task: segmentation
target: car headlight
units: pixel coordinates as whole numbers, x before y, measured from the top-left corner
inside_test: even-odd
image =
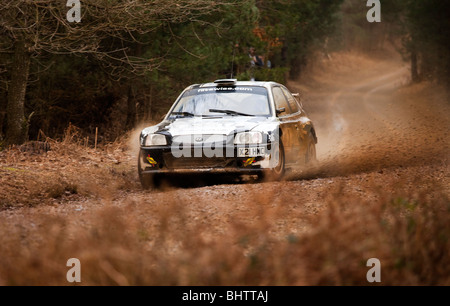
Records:
[[[160,146],[167,145],[167,141],[165,136],[160,134],[148,134],[145,140],[145,146]]]
[[[234,142],[234,144],[240,145],[251,144],[261,144],[263,141],[263,134],[260,132],[244,132],[240,133],[237,133]]]

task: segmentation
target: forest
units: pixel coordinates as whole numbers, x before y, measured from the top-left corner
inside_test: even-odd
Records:
[[[288,305],[303,296],[299,290],[285,303],[273,287],[322,286],[450,286],[450,44],[450,0],[7,0],[0,0],[0,286],[78,286],[157,286],[146,300],[159,300],[158,293],[168,306],[185,303],[178,288],[166,295],[160,286],[237,286],[267,286],[269,304]],[[277,117],[259,117],[277,123],[313,123],[317,144],[313,151],[292,151],[299,165],[291,164],[279,181],[244,172],[226,173],[222,163],[215,168],[205,156],[202,173],[163,173],[157,185],[141,186],[141,131],[158,124],[185,87],[224,78],[278,81],[299,98],[298,112]],[[229,119],[239,121],[260,119],[231,113],[206,119],[216,126]],[[173,121],[189,122],[178,130],[187,134],[193,118],[187,113]],[[282,128],[295,141],[309,134]],[[260,65],[251,65],[251,52],[260,57]],[[180,159],[179,163],[189,171],[192,160]],[[236,122],[229,135],[246,128]],[[156,160],[148,153],[149,168]],[[317,160],[307,158],[315,152]],[[158,168],[147,173],[160,174]],[[246,164],[257,160],[244,158]]]
[[[49,0],[32,1],[22,0],[2,0],[0,4],[0,148],[49,137],[58,139],[69,126],[75,126],[93,142],[95,131],[99,131],[99,141],[112,141],[141,122],[154,122],[159,120],[176,98],[182,89],[191,84],[232,77],[247,81],[253,74],[258,80],[284,81],[299,78],[315,52],[325,53],[350,48],[373,54],[387,42],[391,42],[411,65],[412,80],[416,82],[428,79],[449,85],[450,43],[448,39],[450,24],[450,2],[435,0],[381,0],[381,23],[370,23],[366,20],[367,2],[362,0],[286,0],[274,1],[252,0],[156,0],[142,1],[120,0],[84,0],[80,2],[80,22],[69,22],[67,1]],[[264,62],[264,66],[252,72],[249,57],[249,48],[254,48]]]

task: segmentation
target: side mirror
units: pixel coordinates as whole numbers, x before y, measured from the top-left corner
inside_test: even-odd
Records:
[[[277,109],[276,111],[277,115],[279,115],[285,112],[286,112],[286,108],[282,107],[284,108]]]

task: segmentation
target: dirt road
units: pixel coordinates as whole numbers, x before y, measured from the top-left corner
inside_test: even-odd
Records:
[[[400,60],[377,60],[353,54],[336,54],[332,60],[316,67],[301,80],[289,84],[291,91],[301,91],[305,109],[315,123],[319,140],[317,148],[319,164],[313,169],[289,173],[285,181],[259,183],[252,181],[241,183],[221,181],[186,182],[157,191],[145,192],[134,181],[121,191],[110,192],[97,181],[91,183],[101,190],[95,197],[54,201],[54,205],[39,205],[33,208],[26,207],[0,212],[1,231],[20,242],[31,245],[25,255],[15,249],[11,241],[0,247],[11,265],[15,264],[14,255],[21,254],[20,264],[28,268],[32,250],[47,249],[42,256],[43,265],[37,268],[55,270],[52,264],[57,256],[81,257],[106,275],[100,279],[90,275],[88,279],[92,284],[109,283],[125,285],[136,283],[125,276],[135,270],[124,272],[107,264],[98,268],[95,263],[115,252],[117,256],[139,261],[139,252],[157,247],[163,239],[165,244],[165,264],[170,265],[170,258],[179,250],[185,250],[191,236],[199,237],[194,244],[197,249],[209,249],[202,264],[206,264],[219,254],[227,254],[227,249],[217,250],[217,241],[228,241],[233,247],[245,238],[254,242],[244,249],[246,254],[258,247],[259,235],[270,236],[271,241],[280,241],[315,231],[312,221],[329,208],[332,202],[370,203],[383,197],[390,198],[397,196],[408,197],[428,188],[435,188],[450,196],[448,157],[450,146],[450,105],[443,94],[430,84],[409,85],[409,70]],[[121,237],[122,233],[137,232],[146,245],[135,251],[125,244],[92,244],[92,233],[103,230]],[[14,270],[2,267],[0,258],[0,284],[13,282],[62,283],[51,279],[37,280],[38,271],[28,277],[15,276]],[[188,280],[177,271],[171,283],[180,284],[203,283],[199,280]],[[121,161],[121,167],[135,167],[135,151]],[[71,243],[62,249],[57,246],[63,233]],[[233,284],[235,280],[231,277],[220,283]],[[297,278],[295,284],[309,283]],[[55,224],[55,219],[64,221]]]

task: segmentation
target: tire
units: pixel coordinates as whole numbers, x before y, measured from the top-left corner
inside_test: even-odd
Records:
[[[312,133],[308,133],[307,146],[305,156],[305,165],[310,166],[316,165],[317,161],[316,144],[314,136],[313,137]]]
[[[268,169],[264,171],[259,174],[259,178],[262,179],[270,181],[278,181],[282,179],[285,173],[285,158],[284,147],[281,141],[279,143],[278,149],[279,150],[275,152],[275,154],[279,154],[279,158],[278,163],[276,167],[272,169]]]

